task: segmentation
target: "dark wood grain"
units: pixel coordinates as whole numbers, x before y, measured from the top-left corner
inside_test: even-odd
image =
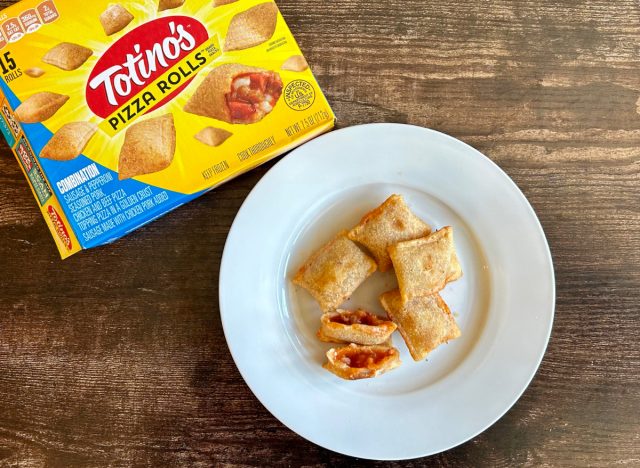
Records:
[[[640,466],[640,46],[640,5],[637,0],[544,1],[540,0],[467,1],[457,0],[280,0],[280,6],[338,116],[340,127],[379,121],[402,122],[434,128],[464,140],[491,157],[516,181],[533,205],[545,229],[553,253],[557,283],[557,311],[551,342],[538,374],[521,399],[500,421],[474,440],[443,454],[392,466]],[[288,430],[266,411],[247,388],[229,356],[219,318],[217,290],[218,271],[225,238],[241,202],[271,164],[263,166],[172,213],[112,245],[81,253],[62,263],[15,160],[3,144],[0,154],[0,466],[62,466],[376,466],[381,464],[357,461],[315,446]]]

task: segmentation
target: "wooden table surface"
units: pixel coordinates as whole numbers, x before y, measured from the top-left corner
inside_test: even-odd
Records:
[[[334,108],[341,127],[370,122],[402,122],[433,128],[460,138],[489,156],[513,178],[533,205],[546,232],[555,263],[557,286],[557,309],[551,341],[539,371],[524,395],[502,419],[474,440],[439,455],[393,466],[640,466],[640,3],[636,0],[476,0],[282,0],[278,3]],[[344,457],[309,443],[279,423],[257,400],[244,383],[229,354],[219,319],[217,283],[221,256],[228,230],[244,198],[272,164],[267,164],[172,213],[112,245],[84,252],[62,262],[16,162],[3,142],[0,165],[0,466],[348,466],[376,464]]]

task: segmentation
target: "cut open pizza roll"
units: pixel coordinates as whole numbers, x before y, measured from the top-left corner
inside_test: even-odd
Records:
[[[16,108],[15,113],[16,117],[20,122],[27,123],[35,123],[42,122],[50,118],[69,100],[69,96],[50,92],[40,92],[32,95],[26,99]]]
[[[407,303],[403,303],[399,290],[393,290],[380,295],[380,301],[389,316],[397,326],[414,360],[419,361],[425,359],[429,353],[440,345],[460,336],[461,332],[457,325],[453,316],[444,300],[437,294],[417,298]]]
[[[120,180],[160,171],[168,167],[173,160],[176,147],[176,132],[172,113],[149,119],[131,125],[126,131],[124,143],[120,152],[118,167]]]
[[[354,343],[364,345],[376,345],[383,344],[389,341],[391,335],[397,327],[393,322],[381,318],[367,311],[361,309],[355,310],[347,310],[339,309],[334,312],[329,312],[322,315],[321,320],[321,327],[317,335],[320,341],[340,343]]]
[[[43,148],[39,157],[53,160],[64,161],[73,159],[80,155],[98,128],[96,124],[89,122],[72,122],[64,125],[58,130]]]
[[[213,69],[199,86],[183,108],[186,112],[235,124],[251,124],[261,120],[272,111],[282,93],[283,83],[278,73],[260,68],[233,63],[219,66]]]
[[[72,71],[77,69],[85,63],[93,54],[92,50],[83,46],[73,43],[63,42],[56,45],[45,54],[42,59],[43,62],[57,67],[66,71]]]
[[[305,288],[317,301],[323,311],[327,312],[335,309],[348,299],[364,280],[374,273],[377,267],[374,261],[367,255],[353,242],[347,238],[346,232],[342,232],[335,238],[315,252],[299,270],[292,279],[293,283]]]
[[[99,19],[106,35],[109,36],[114,34],[120,31],[130,24],[134,17],[126,8],[119,4],[112,4],[101,14]]]
[[[447,226],[426,237],[409,241],[402,242],[392,245],[388,249],[396,274],[403,302],[407,302],[417,297],[429,296],[443,289],[447,283],[454,281],[462,276],[462,270],[456,254],[453,239],[453,227]]]
[[[269,40],[273,35],[275,31],[277,22],[278,9],[274,1],[257,5],[249,9],[234,16],[231,21],[228,29],[224,47],[225,51],[241,50],[257,46]]]
[[[349,231],[349,238],[363,245],[369,250],[376,260],[379,270],[383,272],[389,270],[392,264],[388,251],[388,247],[399,242],[410,240],[426,236],[431,232],[431,228],[413,213],[406,204],[402,196],[395,194],[387,199],[384,203],[364,216],[358,225]]]
[[[400,366],[401,362],[398,350],[392,347],[375,345],[373,346],[364,346],[353,344],[343,347],[330,349],[326,354],[328,361],[322,366],[339,377],[348,380],[353,380],[376,377],[381,374]]]

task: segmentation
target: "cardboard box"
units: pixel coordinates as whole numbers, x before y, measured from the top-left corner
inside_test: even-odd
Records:
[[[0,89],[0,128],[22,167],[63,259],[81,250],[109,243],[217,186],[332,128],[336,119],[274,2],[259,0],[151,0],[126,1],[96,0],[80,3],[74,0],[23,0],[0,12]]]

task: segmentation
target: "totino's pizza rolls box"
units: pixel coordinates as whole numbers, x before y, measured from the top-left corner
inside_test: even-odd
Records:
[[[0,12],[1,130],[24,171],[63,259],[80,250],[108,243],[230,179],[326,131],[334,126],[334,115],[274,2],[262,0],[125,0],[115,3],[109,0],[23,0]]]

